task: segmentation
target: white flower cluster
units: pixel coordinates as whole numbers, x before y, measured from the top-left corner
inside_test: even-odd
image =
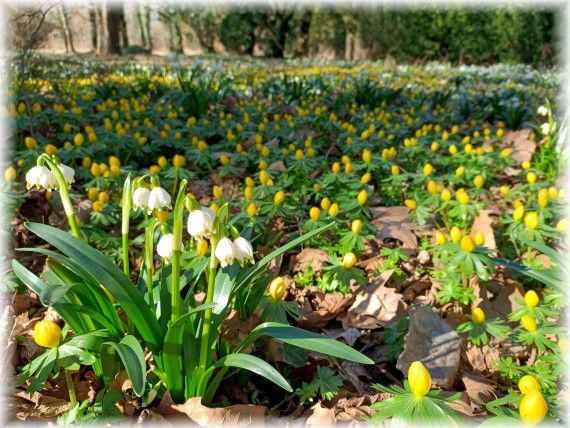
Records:
[[[34,166],[27,172],[26,177],[27,189],[31,189],[34,185],[38,188],[44,188],[51,191],[53,189],[58,189],[58,183],[52,171],[44,166]],[[59,164],[58,167],[62,174],[68,189],[74,181],[75,170],[72,168],[63,164]]]
[[[133,210],[137,209],[146,210],[149,215],[151,214],[154,209],[161,210],[164,208],[172,209],[171,201],[171,197],[167,191],[161,187],[157,186],[150,190],[145,187],[138,187],[133,193]]]

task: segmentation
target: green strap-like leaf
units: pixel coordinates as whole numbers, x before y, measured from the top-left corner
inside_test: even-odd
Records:
[[[236,352],[240,352],[257,339],[262,336],[268,336],[289,344],[324,354],[364,364],[373,364],[374,361],[352,348],[342,343],[324,336],[288,325],[272,322],[266,322],[256,327],[246,338]]]
[[[266,378],[287,391],[292,392],[293,390],[287,381],[276,369],[260,358],[247,354],[239,354],[237,353],[228,355],[219,360],[215,365],[217,367],[234,367],[246,369]]]
[[[146,372],[146,364],[142,347],[138,341],[134,336],[127,335],[119,343],[113,342],[107,342],[104,344],[112,347],[116,350],[126,370],[133,387],[134,393],[138,396],[142,396],[145,390]]]

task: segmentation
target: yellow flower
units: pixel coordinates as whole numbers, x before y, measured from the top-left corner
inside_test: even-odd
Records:
[[[440,146],[438,142],[436,141],[431,144],[431,150],[432,152],[436,152],[439,148]]]
[[[317,207],[312,207],[309,213],[311,220],[316,221],[320,218],[321,210]]]
[[[25,144],[27,148],[31,150],[35,150],[37,147],[37,143],[35,139],[31,137],[26,137],[25,140]]]
[[[48,348],[55,348],[59,346],[63,339],[62,332],[60,328],[57,324],[52,321],[48,320],[43,320],[36,323],[34,330],[34,339],[36,343],[40,346]]]
[[[334,218],[338,215],[339,209],[338,203],[333,203],[330,207],[328,211],[329,216],[333,218]]]
[[[98,201],[102,203],[102,204],[106,204],[109,201],[110,197],[109,193],[106,191],[102,191],[104,192],[100,192],[98,196]]]
[[[463,175],[465,171],[465,167],[463,166],[461,166],[457,168],[455,173],[457,177],[459,177]]]
[[[45,153],[51,156],[56,154],[58,149],[57,148],[57,147],[52,144],[47,144],[45,147]]]
[[[16,180],[17,174],[16,169],[13,167],[9,167],[5,170],[4,175],[5,181],[10,182],[12,182]]]
[[[269,286],[269,293],[271,297],[275,300],[281,300],[286,296],[287,290],[285,282],[283,277],[275,277],[271,282]]]
[[[462,238],[462,234],[460,229],[456,226],[455,226],[451,228],[450,235],[451,239],[454,243],[458,243],[460,242]]]
[[[318,192],[320,191],[320,187],[321,187],[319,183],[314,183],[313,186],[313,190],[314,192]]]
[[[186,163],[185,158],[184,156],[176,154],[173,158],[173,166],[177,168],[182,168],[185,164]]]
[[[446,202],[450,201],[451,197],[451,193],[449,190],[445,189],[441,192],[441,196],[442,200]]]
[[[331,202],[329,198],[326,197],[322,199],[320,205],[322,209],[326,211],[327,210],[330,208]]]
[[[98,212],[102,212],[103,210],[103,204],[98,200],[93,202],[93,211]]]
[[[478,245],[483,245],[485,241],[485,237],[484,236],[481,232],[477,232],[474,237],[475,244]]]
[[[154,175],[158,175],[160,172],[160,167],[157,165],[151,165],[149,168],[150,172]]]
[[[368,172],[361,177],[361,184],[366,184],[370,181],[372,177],[370,173]]]
[[[356,256],[351,252],[347,253],[346,253],[343,259],[343,266],[348,269],[354,266],[357,260]]]
[[[485,322],[486,318],[484,311],[481,308],[477,307],[471,310],[472,321],[478,324],[482,324]]]
[[[521,323],[522,325],[527,331],[532,332],[536,332],[537,330],[537,325],[535,319],[528,315],[523,315],[521,318]]]
[[[254,217],[256,213],[257,209],[255,203],[250,203],[247,208],[247,213],[249,217]]]
[[[153,216],[163,223],[166,223],[168,219],[169,212],[168,211],[158,210],[154,210]]]
[[[430,164],[428,163],[424,165],[423,170],[423,174],[427,176],[429,176],[433,171],[433,166]]]
[[[537,306],[539,302],[539,298],[537,294],[534,290],[530,290],[525,293],[524,299],[525,303],[528,307],[533,308]]]
[[[438,231],[435,235],[435,238],[438,244],[442,245],[446,243],[447,241],[446,237],[445,236],[442,232]]]
[[[567,218],[562,218],[564,219],[559,220],[556,226],[557,231],[561,233],[565,232],[567,230],[568,226],[568,222]]]
[[[362,154],[362,158],[365,163],[370,163],[372,159],[372,154],[369,149],[364,149]]]
[[[515,210],[513,213],[513,219],[518,222],[519,221],[521,220],[525,212],[525,208],[522,205],[515,209]]]
[[[502,185],[500,188],[500,192],[505,196],[507,196],[509,193],[509,189],[507,185]]]
[[[366,202],[368,198],[368,194],[366,190],[364,189],[360,191],[357,197],[358,204],[360,205],[364,205]]]
[[[537,175],[533,172],[532,171],[528,173],[526,177],[528,183],[532,185],[533,184],[535,183],[537,179]]]
[[[462,250],[468,253],[472,253],[475,248],[475,243],[471,237],[467,235],[463,237],[462,237],[460,245]]]
[[[362,227],[362,221],[358,219],[354,220],[353,219],[351,226],[351,230],[354,234],[358,234],[361,231]]]
[[[208,248],[208,243],[206,239],[200,239],[202,240],[198,240],[196,244],[196,249],[198,253],[200,256],[204,256],[207,252]]]
[[[407,207],[413,210],[417,209],[417,202],[415,200],[407,199],[406,198],[405,202],[404,202]]]
[[[432,381],[430,373],[420,361],[414,361],[410,366],[408,370],[408,379],[410,388],[415,397],[420,398],[424,397],[430,390]]]
[[[553,199],[557,197],[558,195],[558,190],[554,187],[550,187],[548,190],[548,196]]]
[[[332,169],[331,169],[333,173],[337,173],[340,172],[341,168],[339,161],[332,164]]]
[[[519,410],[521,418],[525,425],[530,426],[534,426],[543,421],[548,411],[548,406],[541,393],[535,390],[532,390],[524,395],[519,404]]]
[[[399,166],[395,165],[394,164],[391,168],[391,171],[392,175],[397,176],[399,175],[400,171]]]
[[[484,180],[482,176],[481,175],[477,175],[473,181],[475,187],[480,188],[483,186],[484,182]]]
[[[434,194],[438,193],[439,189],[439,186],[434,181],[430,181],[429,183],[428,181],[427,189],[429,193]]]
[[[285,198],[285,195],[283,191],[279,191],[275,194],[274,199],[274,205],[279,205],[283,203]]]
[[[535,230],[538,226],[539,222],[539,218],[537,213],[535,212],[530,212],[528,213],[527,213],[524,219],[525,224],[528,229]]]
[[[74,144],[77,146],[81,146],[84,142],[84,137],[82,133],[79,133],[74,136]]]
[[[531,375],[525,375],[519,380],[518,384],[521,394],[525,395],[531,391],[534,390],[540,392],[541,392],[540,384],[539,383],[535,377]]]
[[[100,167],[97,163],[92,163],[90,170],[91,174],[95,177],[99,177],[101,174],[102,173]]]
[[[464,205],[468,204],[470,199],[469,195],[465,192],[463,192],[457,196],[458,201],[462,204]]]
[[[530,169],[531,165],[532,164],[528,161],[523,161],[521,165],[523,170],[526,170]]]
[[[456,146],[455,145],[451,145],[449,148],[449,152],[452,156],[453,155],[457,154],[458,150]]]
[[[500,156],[501,158],[505,158],[509,156],[511,153],[511,149],[509,148],[505,148],[500,152]]]
[[[90,187],[88,191],[88,196],[91,200],[95,200],[98,196],[99,195],[99,191],[94,187]]]
[[[167,160],[165,156],[160,156],[158,159],[157,163],[161,168],[165,168],[167,165]]]
[[[262,185],[266,185],[268,180],[269,180],[269,175],[266,170],[261,170],[259,176],[259,180]]]

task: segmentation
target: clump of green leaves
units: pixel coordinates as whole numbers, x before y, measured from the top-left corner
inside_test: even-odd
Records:
[[[330,369],[326,367],[318,366],[317,369],[317,376],[308,384],[304,381],[301,387],[294,392],[300,397],[300,404],[303,404],[307,402],[312,403],[318,394],[324,400],[330,400],[338,394],[338,390],[343,384],[340,378]]]

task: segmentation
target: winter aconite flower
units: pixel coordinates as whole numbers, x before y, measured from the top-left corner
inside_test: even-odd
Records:
[[[157,186],[152,189],[149,196],[148,203],[147,212],[150,214],[154,209],[161,210],[164,208],[172,209],[171,200],[171,196],[164,188]]]
[[[535,319],[528,315],[523,315],[520,320],[522,325],[527,331],[532,332],[536,332],[537,330],[537,325]]]
[[[135,210],[139,208],[144,211],[148,206],[148,202],[151,191],[145,187],[138,187],[133,193],[133,209]]]
[[[528,291],[527,291],[524,297],[525,302],[528,307],[533,308],[537,306],[539,301],[539,298],[537,294],[534,290],[530,290]]]
[[[542,394],[536,390],[532,390],[523,396],[520,402],[519,409],[521,420],[528,426],[534,426],[543,421],[548,411],[548,406]]]
[[[525,395],[526,394],[532,390],[535,390],[539,392],[541,391],[540,385],[536,378],[534,376],[530,375],[526,375],[522,377],[521,378],[518,383],[518,386],[521,392],[521,394]]]
[[[188,233],[195,238],[199,240],[210,237],[213,232],[213,225],[216,215],[212,209],[203,206],[200,210],[196,210],[191,212],[188,217]]]
[[[235,256],[235,249],[234,245],[230,239],[224,236],[218,243],[215,250],[215,254],[216,258],[220,261],[222,268],[232,264],[234,260]]]
[[[406,199],[404,203],[409,209],[413,210],[417,209],[417,203],[415,200],[407,199]]]
[[[467,235],[463,237],[462,238],[460,244],[462,250],[468,253],[470,253],[474,251],[475,247],[475,243],[471,237]]]
[[[460,242],[462,238],[462,234],[460,229],[456,226],[455,226],[451,228],[450,235],[451,239],[454,243],[458,243]]]
[[[348,269],[354,266],[357,260],[356,256],[351,252],[347,253],[346,253],[343,259],[343,266]]]
[[[472,308],[471,314],[473,322],[477,324],[482,324],[485,322],[486,318],[484,311],[481,308],[477,307],[473,309]]]
[[[321,211],[320,210],[318,207],[312,207],[309,213],[311,220],[316,221],[320,218]]]
[[[525,224],[527,228],[533,230],[537,228],[539,223],[539,218],[537,213],[535,212],[530,212],[528,213],[527,213],[524,219]]]
[[[362,221],[358,219],[354,220],[353,220],[351,224],[351,230],[354,234],[358,234],[361,231],[362,227]]]
[[[247,261],[253,264],[254,262],[253,253],[253,249],[249,241],[243,237],[239,237],[233,242],[235,254],[235,258],[236,258],[242,267],[246,261]]]
[[[420,361],[414,361],[410,366],[408,370],[408,379],[411,391],[417,398],[421,398],[425,396],[430,390],[432,381],[430,373]]]
[[[38,322],[35,326],[34,331],[34,339],[37,344],[43,347],[50,348],[55,348],[59,346],[63,339],[62,332],[60,328],[57,324],[52,321],[48,320],[43,320]]]
[[[269,293],[271,297],[275,300],[282,300],[285,296],[287,291],[285,282],[283,277],[275,277],[271,282],[269,286]]]

